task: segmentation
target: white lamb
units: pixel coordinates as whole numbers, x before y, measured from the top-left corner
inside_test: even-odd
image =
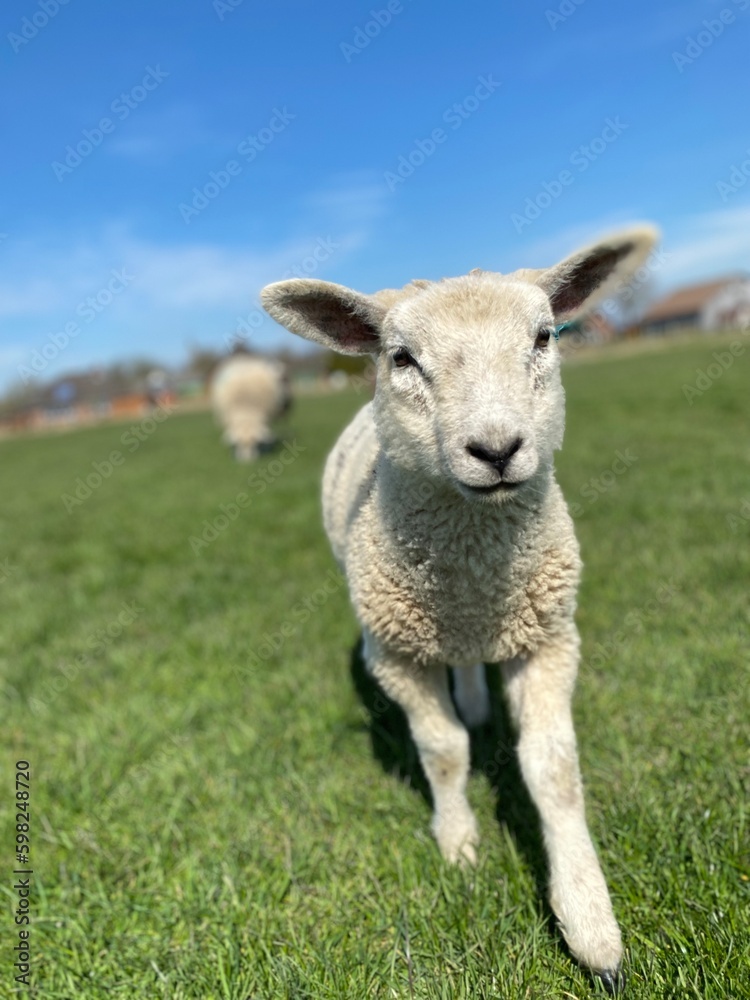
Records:
[[[274,439],[269,425],[273,419],[281,414],[288,404],[288,399],[283,366],[248,354],[240,353],[230,356],[221,363],[214,373],[211,385],[211,399],[217,418],[224,428],[224,440],[233,447],[238,461],[246,462],[256,457],[262,447],[270,445]]]
[[[456,702],[466,724],[484,722],[489,710],[482,664],[500,662],[510,709],[519,730],[518,753],[522,772],[540,815],[549,862],[551,903],[572,953],[614,993],[623,987],[621,935],[587,825],[570,705],[580,652],[574,615],[581,564],[573,524],[554,474],[553,453],[563,444],[564,404],[555,327],[601,299],[644,262],[657,236],[650,227],[636,227],[592,245],[548,269],[517,271],[508,275],[484,272],[367,295],[320,280],[288,280],[265,287],[261,300],[270,314],[291,331],[342,353],[376,355],[377,376],[374,402],[364,407],[340,437],[326,464],[323,491],[325,525],[336,557],[345,570],[354,607],[363,628],[365,657],[369,671],[406,713],[434,801],[433,832],[446,859],[473,863],[479,833],[466,796],[470,740],[451,703],[446,665],[454,667]]]

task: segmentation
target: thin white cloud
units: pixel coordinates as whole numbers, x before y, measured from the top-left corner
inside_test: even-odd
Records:
[[[13,259],[0,279],[0,377],[0,385],[13,379],[19,366],[71,321],[82,328],[58,361],[61,367],[80,366],[149,349],[175,357],[188,340],[198,339],[221,347],[240,317],[257,310],[257,294],[264,284],[290,275],[324,277],[368,242],[373,221],[384,211],[381,190],[375,190],[368,175],[349,175],[304,198],[297,232],[266,246],[230,246],[197,240],[187,233],[184,242],[167,243],[141,238],[123,223],[113,223],[96,233],[70,241],[50,232],[16,245]],[[284,337],[269,318],[263,318],[256,330],[259,339]],[[91,320],[84,306],[91,296],[106,303]],[[57,373],[58,359],[45,370],[45,378]],[[114,297],[107,292],[114,280],[117,290]]]
[[[162,163],[177,155],[197,146],[216,150],[218,156],[235,145],[242,136],[221,132],[207,123],[208,115],[201,107],[184,102],[172,102],[164,107],[139,107],[122,123],[115,122],[115,132],[107,138],[103,148],[107,154],[152,163]]]
[[[750,204],[738,207],[686,215],[663,230],[664,259],[655,276],[655,284],[661,289],[671,288],[677,285],[737,272],[750,273]],[[579,247],[617,230],[641,221],[654,222],[659,226],[659,220],[642,219],[642,212],[619,210],[609,215],[569,227],[508,249],[498,260],[498,270],[513,270],[520,266],[546,266],[554,263]]]
[[[382,178],[370,171],[359,171],[334,176],[326,187],[309,195],[307,201],[310,207],[317,212],[336,219],[344,226],[354,226],[370,222],[386,212],[390,196],[382,182]]]
[[[662,48],[668,60],[672,49],[680,50],[685,46],[686,39],[703,28],[703,19],[712,15],[704,0],[692,1],[661,9],[656,5],[636,22],[628,11],[620,22],[613,21],[606,26],[590,26],[587,4],[571,5],[572,10],[560,19],[559,10],[562,4],[552,4],[540,17],[540,24],[549,29],[549,34],[526,61],[536,78],[545,78],[558,72],[560,66],[576,59],[590,59],[598,54],[609,59],[616,53],[643,54],[655,48]],[[736,20],[741,16],[737,7]]]
[[[265,252],[252,248],[231,248],[195,242],[185,245],[169,245],[133,238],[112,238],[111,234],[95,240],[81,253],[67,255],[58,249],[30,261],[16,260],[17,275],[0,284],[0,390],[15,382],[42,350],[49,363],[33,369],[46,379],[65,371],[105,363],[137,353],[176,360],[185,355],[188,341],[208,342],[221,349],[240,317],[256,311],[257,292],[267,282],[278,279],[287,269],[301,264],[311,252],[311,242],[305,238],[290,240]],[[275,336],[270,319],[264,318],[252,328],[260,343],[268,336]],[[71,323],[78,332],[71,338],[63,335]],[[62,342],[63,350],[48,345]],[[43,280],[37,274],[47,272]]]
[[[750,273],[750,206],[740,206],[735,209],[725,209],[689,216],[669,234],[664,244],[672,255],[665,273],[671,284],[711,277],[725,273],[744,272]]]
[[[15,281],[0,283],[0,319],[44,314],[56,307],[63,304],[63,290],[54,279],[31,276],[26,280],[19,283]]]
[[[295,238],[265,250],[244,247],[234,248],[209,243],[161,244],[132,237],[103,237],[78,252],[66,253],[64,248],[34,256],[33,261],[16,260],[16,275],[0,284],[0,319],[52,316],[62,310],[75,308],[78,302],[89,296],[95,296],[110,283],[114,273],[122,272],[129,291],[125,298],[145,309],[184,310],[207,307],[240,307],[265,284],[296,268],[305,269],[320,276],[327,264],[363,245],[364,237],[360,231],[346,234],[324,233]],[[319,246],[318,258],[309,259]]]
[[[162,156],[167,151],[167,142],[165,138],[155,135],[140,134],[142,135],[124,136],[112,140],[108,147],[108,152],[134,159],[151,159]]]
[[[82,298],[96,293],[110,281],[112,269],[123,268],[134,277],[127,299],[153,309],[189,309],[199,307],[233,307],[247,302],[263,285],[297,268],[320,277],[332,265],[366,244],[372,223],[386,210],[387,197],[368,171],[335,177],[326,186],[307,195],[303,200],[308,218],[302,224],[307,232],[265,247],[232,247],[193,240],[169,244],[137,238],[123,223],[111,223],[98,234],[69,243],[47,234],[17,245],[13,263],[0,281],[0,318],[46,316],[73,306]]]
[[[137,294],[153,307],[159,309],[185,309],[226,305],[230,303],[242,303],[260,286],[276,277],[282,267],[291,265],[308,248],[305,240],[290,242],[265,253],[249,249],[234,249],[208,244],[190,244],[182,246],[160,246],[144,242],[132,241],[122,249],[135,275]]]

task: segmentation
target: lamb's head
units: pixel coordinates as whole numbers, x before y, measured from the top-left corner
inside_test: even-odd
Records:
[[[550,467],[554,452],[562,443],[565,410],[554,327],[584,312],[628,278],[644,262],[657,236],[650,227],[640,227],[620,233],[574,254],[549,269],[519,271],[506,275],[480,271],[435,283],[420,282],[401,295],[378,293],[369,297],[333,283],[311,280],[290,280],[267,286],[262,293],[263,305],[274,318],[291,331],[344,354],[373,354],[377,365],[375,412],[380,443],[393,463],[448,482],[466,497],[497,503],[533,479],[538,470]]]

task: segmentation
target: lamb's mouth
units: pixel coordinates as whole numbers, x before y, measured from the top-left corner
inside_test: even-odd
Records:
[[[508,482],[502,480],[495,484],[490,486],[473,486],[460,481],[461,487],[475,494],[482,495],[490,495],[502,491],[511,491],[523,485],[524,481],[514,482]]]

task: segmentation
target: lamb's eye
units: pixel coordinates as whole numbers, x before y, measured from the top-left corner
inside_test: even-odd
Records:
[[[535,348],[542,349],[548,345],[552,331],[547,328],[542,328],[537,334],[535,342]]]
[[[399,368],[404,368],[408,366],[415,366],[417,361],[403,348],[399,348],[393,355],[393,361],[395,366]]]

